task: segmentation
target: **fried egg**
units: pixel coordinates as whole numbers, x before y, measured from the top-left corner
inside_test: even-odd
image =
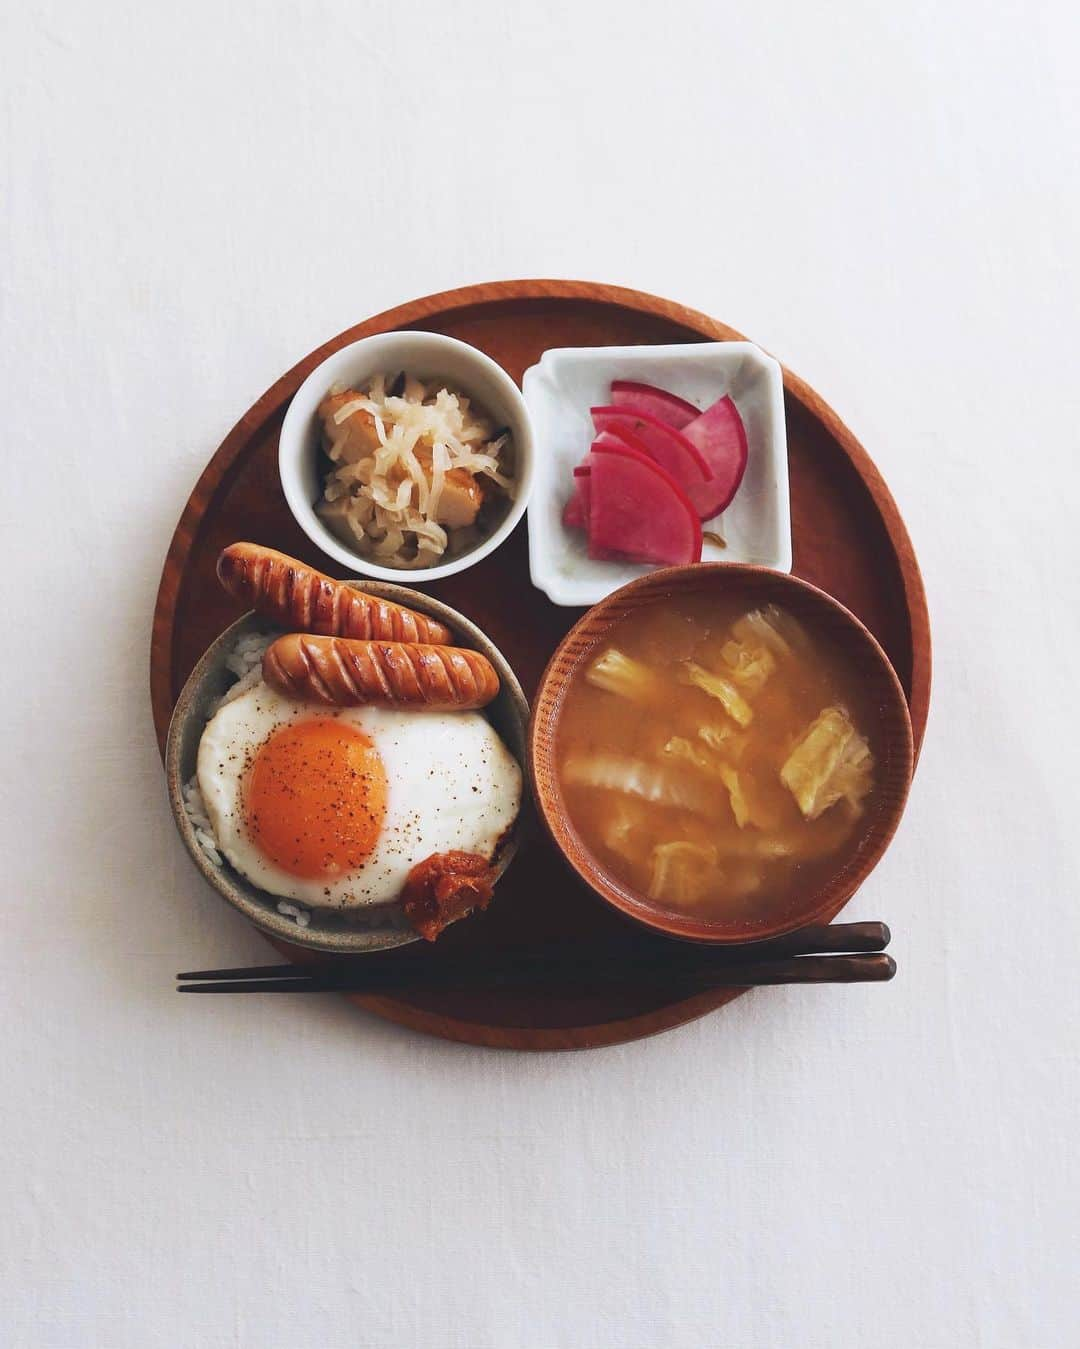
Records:
[[[197,781],[221,852],[239,873],[268,893],[314,906],[350,909],[395,901],[411,867],[432,855],[456,849],[490,858],[517,816],[521,797],[521,770],[489,722],[477,712],[396,711],[377,708],[326,708],[289,700],[261,682],[218,710],[203,731],[197,758]]]

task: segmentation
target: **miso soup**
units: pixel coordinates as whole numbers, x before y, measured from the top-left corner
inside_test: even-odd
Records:
[[[559,782],[571,821],[588,849],[611,877],[662,909],[703,919],[752,921],[779,916],[858,845],[860,823],[874,788],[875,754],[865,735],[874,722],[858,677],[843,653],[775,605],[749,610],[737,600],[687,594],[634,610],[616,623],[575,673],[566,692],[556,737]]]

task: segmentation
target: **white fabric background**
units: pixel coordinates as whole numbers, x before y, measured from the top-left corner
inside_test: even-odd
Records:
[[[2,590],[3,839],[0,1340],[14,1346],[365,1346],[434,1349],[774,1349],[1054,1349],[1075,1343],[1077,1040],[1077,446],[1078,24],[1072,3],[908,3],[484,3],[32,3],[4,0],[2,24]],[[204,887],[174,838],[151,732],[146,677],[150,617],[164,549],[195,476],[233,421],[295,359],[338,330],[400,300],[471,281],[535,274],[612,280],[688,302],[745,330],[812,383],[860,435],[894,490],[921,556],[934,621],[936,678],[927,746],[900,837],[848,914],[892,923],[900,974],[890,987],[758,991],[723,1013],[646,1043],[574,1056],[511,1056],[425,1040],[326,1000],[179,1001],[171,986],[176,969],[260,961],[268,948]]]

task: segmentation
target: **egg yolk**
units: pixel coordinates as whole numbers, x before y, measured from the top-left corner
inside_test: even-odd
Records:
[[[386,812],[387,780],[384,764],[370,738],[355,726],[328,718],[299,722],[279,728],[259,747],[244,781],[243,802],[247,832],[265,857],[286,873],[306,879],[333,879],[359,867],[376,845]]]

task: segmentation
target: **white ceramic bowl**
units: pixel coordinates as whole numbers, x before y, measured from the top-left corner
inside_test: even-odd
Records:
[[[594,435],[588,410],[593,406],[608,404],[612,379],[633,380],[664,388],[702,408],[730,393],[747,431],[749,457],[745,476],[730,507],[703,527],[719,533],[727,547],[705,542],[701,561],[746,563],[789,573],[792,563],[786,435],[781,366],[752,342],[723,342],[645,346],[549,349],[523,376],[524,397],[532,418],[537,448],[537,476],[529,517],[530,572],[533,583],[558,605],[589,606],[655,566],[589,559],[583,533],[563,527],[561,514],[572,489],[572,469],[584,456]]]
[[[320,364],[303,382],[287,409],[279,439],[279,473],[286,501],[299,526],[319,549],[357,574],[407,584],[436,580],[464,570],[494,551],[523,517],[532,488],[535,456],[530,416],[516,384],[500,366],[476,348],[447,336],[419,331],[402,331],[375,335],[343,347]],[[335,383],[356,387],[380,372],[394,377],[402,370],[423,380],[444,379],[449,387],[475,398],[495,421],[510,428],[514,444],[516,493],[507,515],[491,535],[469,551],[442,564],[426,568],[406,569],[383,566],[359,555],[326,527],[313,508],[322,493],[317,457],[319,434],[317,406]]]

